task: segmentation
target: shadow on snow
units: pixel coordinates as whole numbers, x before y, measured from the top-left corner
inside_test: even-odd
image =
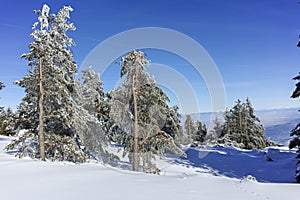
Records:
[[[240,150],[229,147],[208,147],[202,148],[189,148],[186,150],[187,158],[181,158],[176,160],[177,164],[189,165],[195,167],[207,168],[217,175],[223,175],[228,177],[241,179],[248,175],[252,175],[260,182],[287,183],[291,183],[295,182],[294,175],[295,177],[296,161],[296,151],[282,150],[275,148],[267,148],[261,151],[257,150]]]

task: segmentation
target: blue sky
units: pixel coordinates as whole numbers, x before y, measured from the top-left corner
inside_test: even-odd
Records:
[[[178,31],[192,38],[204,47],[215,63],[219,70],[225,85],[227,106],[231,107],[236,99],[250,97],[256,110],[289,107],[299,107],[299,100],[294,100],[289,98],[294,88],[295,83],[292,79],[300,70],[300,48],[296,47],[300,30],[300,4],[295,0],[254,0],[250,1],[230,0],[226,1],[214,0],[168,0],[164,1],[156,0],[149,1],[117,0],[99,0],[71,1],[50,0],[46,1],[28,0],[24,1],[18,0],[0,1],[0,64],[1,68],[0,79],[7,87],[0,92],[0,105],[15,108],[24,94],[22,89],[11,83],[26,74],[27,62],[19,58],[21,54],[28,52],[28,44],[32,41],[29,37],[31,26],[37,19],[32,10],[41,8],[45,2],[49,5],[52,13],[56,13],[63,5],[70,5],[75,9],[71,14],[71,20],[77,26],[77,30],[68,34],[76,41],[76,46],[72,48],[75,59],[79,67],[83,61],[99,43],[112,36],[126,30],[143,27],[161,27]],[[170,53],[154,50],[145,50],[149,59],[154,63],[159,63],[170,66],[182,73],[194,87],[198,99],[200,111],[205,112],[211,110],[209,93],[201,77],[194,77],[193,70],[186,61]],[[110,90],[118,79],[119,73],[117,66],[113,65],[106,75],[102,77],[106,90]],[[176,104],[176,94],[169,93]],[[191,107],[186,112],[192,112],[197,110]]]

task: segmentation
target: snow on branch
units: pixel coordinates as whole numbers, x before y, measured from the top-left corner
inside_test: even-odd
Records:
[[[44,28],[48,28],[49,24],[48,23],[48,19],[50,8],[49,9],[48,5],[44,4],[40,15],[39,18],[38,18],[41,25],[42,30]],[[37,24],[34,24],[34,28],[36,25]]]

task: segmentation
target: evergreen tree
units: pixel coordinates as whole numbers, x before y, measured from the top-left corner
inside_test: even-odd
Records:
[[[133,164],[133,171],[139,171],[140,162],[142,162],[143,171],[156,173],[159,171],[152,161],[153,154],[157,154],[162,155],[165,150],[168,149],[183,156],[184,154],[174,143],[174,137],[172,137],[177,134],[172,132],[177,130],[179,125],[177,124],[179,121],[176,117],[176,112],[166,104],[169,100],[167,96],[156,84],[154,80],[146,71],[144,66],[149,65],[149,61],[145,58],[145,54],[140,51],[132,51],[120,60],[120,64],[122,68],[121,72],[121,76],[124,80],[120,86],[110,93],[111,98],[110,103],[111,107],[110,114],[114,121],[115,126],[123,130],[117,132],[121,135],[115,137],[124,147],[124,155],[128,155]],[[163,131],[168,129],[168,132]]]
[[[171,107],[168,109],[166,109],[166,113],[164,121],[164,124],[161,130],[165,132],[173,138],[175,138],[178,136],[182,135],[182,131],[181,122],[180,120],[181,116],[179,113],[179,108],[176,104],[175,106]]]
[[[196,122],[196,129],[193,135],[192,136],[192,146],[198,146],[203,143],[204,143],[207,133],[207,129],[205,124],[201,125],[203,124],[198,120]]]
[[[83,103],[83,107],[92,115],[96,117],[102,125],[108,126],[109,116],[109,107],[108,103],[106,99],[106,95],[103,90],[103,84],[98,74],[95,73],[92,68],[88,68],[84,70],[83,71],[83,91],[82,98],[85,103]]]
[[[83,75],[82,74],[83,80],[83,94],[84,102],[83,107],[92,115],[96,117],[100,114],[100,105],[104,100],[103,83],[99,80],[99,75],[95,73],[92,69],[93,68],[88,68],[82,71]]]
[[[290,136],[293,136],[293,138],[290,142],[289,144],[289,148],[291,149],[296,147],[298,150],[297,149],[298,154],[297,157],[298,161],[297,162],[297,166],[300,162],[300,124],[299,122],[293,130],[291,130]],[[291,98],[299,98],[300,96],[300,72],[299,75],[293,78],[293,80],[297,80],[296,87],[291,96]],[[298,183],[300,183],[300,167],[298,166],[296,170],[296,173],[295,178]],[[300,41],[298,44],[298,48],[300,45]]]
[[[29,46],[30,52],[21,56],[27,60],[30,67],[29,74],[23,77],[17,84],[25,89],[26,94],[18,108],[19,127],[26,127],[28,131],[8,145],[6,149],[18,149],[18,156],[28,155],[35,158],[57,160],[67,160],[75,162],[81,162],[85,160],[85,156],[81,151],[76,143],[74,127],[74,122],[75,104],[71,97],[74,87],[74,78],[77,68],[70,47],[74,45],[74,41],[66,35],[67,30],[75,30],[75,26],[68,21],[69,15],[73,8],[65,6],[56,14],[49,14],[49,7],[44,5],[42,11],[38,10],[34,12],[39,15],[39,21],[33,24],[33,31],[30,37],[34,40]]]
[[[250,98],[247,98],[244,104],[245,108],[244,109],[246,113],[246,117],[247,121],[245,122],[246,130],[247,134],[248,132],[249,137],[247,145],[245,145],[247,149],[262,149],[268,146],[268,141],[265,136],[264,131],[265,133],[265,130],[258,117],[256,117],[254,113],[255,111],[249,99]]]
[[[225,122],[224,127],[223,134],[219,142],[224,143],[245,149],[261,149],[266,147],[267,143],[264,133],[264,127],[260,123],[259,119],[254,115],[254,110],[249,99],[247,97],[246,102],[242,103],[239,99],[236,103],[231,109],[225,111],[224,116]]]
[[[187,138],[190,141],[187,143],[190,143],[192,147],[198,146],[203,143],[207,134],[207,130],[205,124],[203,125],[198,119],[195,124],[190,115],[187,115],[186,118],[185,123],[184,125]]]
[[[186,118],[184,126],[185,128],[186,135],[190,138],[192,138],[193,134],[194,135],[196,131],[195,125],[190,115],[187,115]]]
[[[12,109],[10,108],[6,109],[8,110],[2,110],[0,113],[0,135],[12,136],[13,135],[16,133],[15,130],[15,126],[16,116]]]
[[[0,135],[12,136],[13,135],[16,133],[15,128],[16,120],[16,116],[14,112],[11,108],[7,108],[5,111],[4,107],[0,107]],[[5,86],[1,81],[0,84],[0,90],[2,90]]]
[[[215,120],[214,118],[213,123],[214,124],[213,128],[207,136],[207,143],[210,144],[216,144],[218,143],[218,139],[225,135],[223,135],[224,125],[221,121],[218,116],[215,116]]]
[[[108,104],[104,98],[103,85],[98,76],[92,69],[93,68],[89,68],[83,71],[83,82],[81,85],[80,81],[75,81],[74,92],[72,96],[76,103],[76,107],[74,117],[74,127],[79,139],[82,146],[84,152],[93,158],[107,163],[112,163],[117,158],[106,151],[105,148],[108,144],[107,134],[108,118],[109,111]]]

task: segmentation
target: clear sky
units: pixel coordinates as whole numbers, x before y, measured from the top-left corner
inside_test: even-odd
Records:
[[[254,0],[250,1],[232,0],[156,0],[148,1],[140,0],[136,1],[130,0],[72,0],[68,1],[54,0],[39,1],[35,0],[12,0],[0,2],[0,81],[4,82],[7,87],[0,92],[0,105],[15,108],[19,103],[24,93],[18,86],[14,86],[12,82],[19,79],[26,74],[27,62],[19,58],[21,54],[28,52],[28,44],[32,41],[29,37],[31,31],[31,25],[37,20],[37,16],[31,11],[35,9],[40,9],[45,2],[49,5],[52,13],[56,13],[63,5],[70,5],[74,8],[70,20],[76,25],[77,30],[68,34],[76,41],[76,46],[72,48],[75,59],[79,67],[83,61],[99,43],[112,36],[126,30],[143,27],[160,27],[175,30],[187,35],[202,45],[214,61],[220,72],[225,86],[227,106],[232,106],[234,101],[239,98],[244,99],[249,96],[256,110],[289,107],[299,107],[299,100],[290,99],[295,83],[292,79],[300,70],[300,48],[296,47],[300,30],[300,4],[295,0]],[[187,62],[170,53],[159,51],[150,50],[146,50],[148,58],[154,63],[160,63],[171,67],[183,73],[185,77],[194,88],[200,104],[200,111],[204,112],[211,110],[209,93],[202,78],[193,77],[194,73]],[[114,81],[118,80],[119,72],[116,66],[112,66],[103,79],[106,91],[114,88]],[[197,109],[187,108],[187,112],[192,112]],[[176,94],[168,93],[175,98]]]

